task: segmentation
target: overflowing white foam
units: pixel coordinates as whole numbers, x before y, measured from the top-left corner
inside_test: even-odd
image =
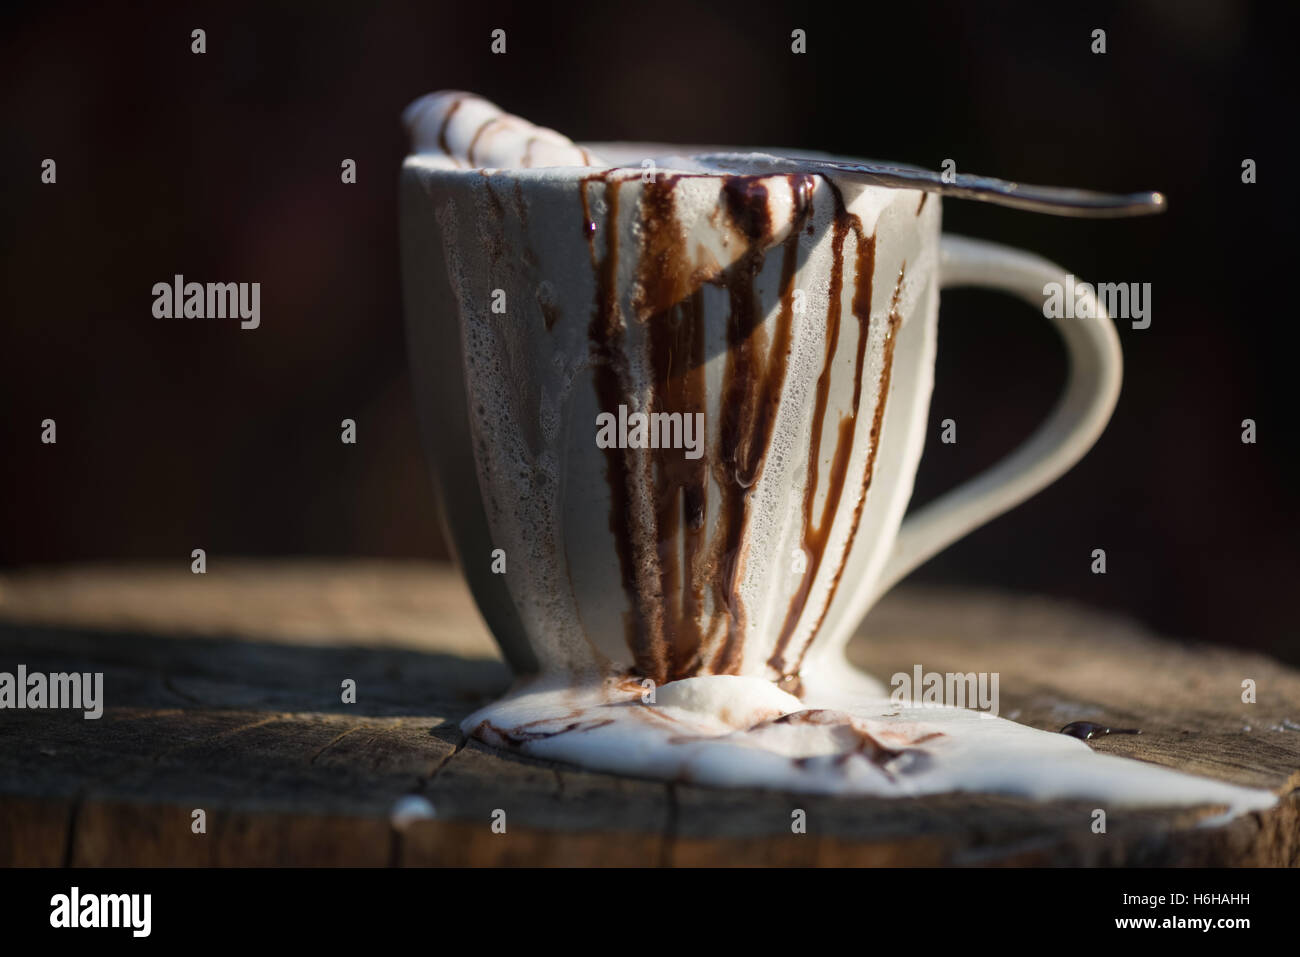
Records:
[[[871,681],[855,675],[835,682],[809,675],[801,700],[760,679],[726,676],[684,679],[655,688],[653,696],[637,682],[613,680],[576,684],[557,675],[524,683],[504,699],[471,715],[462,723],[464,733],[544,759],[564,761],[599,770],[721,787],[767,788],[809,793],[903,797],[958,791],[1001,794],[1039,800],[1095,800],[1099,806],[1220,807],[1224,810],[1204,823],[1220,823],[1242,813],[1265,809],[1277,803],[1273,792],[1232,785],[1127,758],[1095,752],[1082,740],[957,707],[900,708]]]

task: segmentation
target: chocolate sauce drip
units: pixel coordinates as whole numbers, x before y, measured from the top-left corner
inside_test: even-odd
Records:
[[[916,216],[920,216],[923,210],[929,195],[928,191],[922,191],[916,212]]]
[[[490,203],[492,216],[495,223],[495,228],[485,231],[488,237],[486,243],[488,254],[494,269],[499,265],[504,253],[505,209],[499,196],[493,185],[493,176],[486,170],[481,169],[477,171],[483,179],[483,185]]]
[[[785,381],[793,331],[793,285],[798,266],[798,239],[811,216],[812,177],[787,176],[796,203],[794,222],[782,250],[779,311],[768,330],[755,284],[773,237],[767,184],[757,177],[727,177],[722,186],[726,215],[748,246],[739,259],[716,279],[693,273],[674,203],[678,175],[650,184],[642,191],[640,264],[631,310],[644,329],[651,389],[644,411],[687,417],[706,410],[705,339],[701,286],[707,280],[726,288],[729,304],[717,453],[689,460],[679,442],[663,449],[606,449],[606,475],[611,497],[609,525],[619,552],[621,581],[630,609],[625,615],[626,640],[638,673],[663,682],[702,672],[738,673],[748,616],[741,595],[750,492],[763,470]],[[848,487],[848,469],[857,432],[870,327],[876,245],[830,183],[834,200],[831,276],[824,365],[816,386],[803,513],[803,544],[808,566],[791,601],[769,664],[784,687],[799,688],[798,672],[812,638],[820,629],[836,593],[858,529],[873,473],[890,379],[904,269],[900,269],[884,335],[884,355],[865,464],[842,557],[808,638],[794,654],[791,643],[824,560],[833,522]],[[633,402],[623,318],[617,296],[618,250],[618,185],[601,172],[583,181],[583,228],[597,277],[597,298],[589,330],[598,401],[605,412]],[[858,324],[852,405],[838,422],[821,515],[813,516],[821,469],[823,437],[842,317],[844,244],[851,230],[856,238],[855,286],[849,305]],[[599,225],[590,212],[586,184],[593,180],[605,183],[607,241],[603,256],[597,256],[595,238]],[[654,528],[642,528],[630,504],[636,487],[652,493]],[[715,537],[708,541],[709,470],[721,491]],[[704,625],[704,593],[712,588],[712,615]],[[701,656],[716,639],[717,650],[707,662]]]
[[[636,295],[633,302],[638,320],[644,323],[653,384],[649,411],[679,416],[683,426],[706,407],[704,356],[705,332],[699,281],[693,275],[684,251],[675,205],[676,176],[645,185],[641,199],[642,244]],[[699,616],[704,591],[698,568],[704,537],[707,473],[707,458],[688,459],[685,447],[669,447],[645,451],[646,479],[653,491],[657,553],[657,581],[641,584],[642,602],[658,603],[653,613],[643,607],[639,613],[657,623],[667,669],[656,680],[673,680],[695,672],[702,642]]]
[[[1090,722],[1073,722],[1060,729],[1060,733],[1069,735],[1083,740],[1087,740],[1112,734],[1141,734],[1140,729],[1128,728],[1112,728]]]
[[[842,558],[829,587],[826,601],[809,637],[800,650],[792,670],[797,673],[833,602],[854,544],[874,472],[874,467],[880,442],[881,427],[890,384],[896,333],[902,319],[898,306],[906,265],[905,261],[901,267],[889,310],[878,396],[869,437],[870,446]],[[863,275],[864,262],[868,270],[874,267],[874,253],[875,239],[873,235],[869,246],[858,246],[858,276]],[[855,379],[854,409],[860,408],[861,375]],[[865,315],[870,315],[870,282],[867,283]],[[854,312],[862,316],[858,299],[861,287],[854,299]],[[858,360],[860,369],[865,341],[860,338]]]
[[[879,382],[878,396],[869,437],[870,446],[841,560],[832,579],[820,614],[798,654],[792,669],[795,674],[800,670],[808,650],[817,635],[834,600],[856,538],[869,488],[872,480],[891,375],[896,331],[901,322],[901,315],[898,308],[902,282],[906,264],[902,264],[887,317],[888,327],[885,336],[882,370]],[[858,252],[858,276],[865,275],[861,270],[874,268],[874,235],[867,246],[860,245]],[[855,385],[853,405],[855,409],[860,409],[861,373],[866,332],[859,341],[858,370]],[[870,316],[870,282],[867,283],[865,312],[860,311],[862,307],[858,301],[861,289],[854,295],[854,314]]]
[[[516,178],[514,181],[514,195],[516,207],[516,211],[525,232],[527,231],[528,223],[528,207],[524,197],[520,181]],[[585,192],[584,194],[584,204],[585,202]]]
[[[501,199],[493,185],[493,179],[490,173],[486,170],[479,170],[480,174],[484,177],[485,186],[495,214],[499,222],[504,220],[505,214],[505,208]]]
[[[812,178],[803,176],[787,176],[796,206],[790,232],[784,243],[781,282],[781,303],[769,348],[762,325],[763,316],[754,284],[770,241],[771,224],[766,186],[751,177],[729,177],[724,188],[730,217],[737,229],[751,241],[748,251],[724,275],[730,303],[716,479],[722,489],[720,545],[714,617],[725,610],[725,636],[709,667],[713,674],[739,673],[747,615],[739,589],[745,558],[743,547],[748,520],[747,510],[750,490],[760,475],[770,443],[789,358],[793,321],[793,283],[797,268],[798,236],[812,208]]]
[[[662,597],[664,638],[667,648],[669,681],[696,671],[702,644],[701,613],[703,603],[702,556],[706,539],[705,512],[707,501],[707,457],[688,459],[685,447],[655,450],[651,480],[654,492],[659,568],[659,590]],[[697,290],[681,303],[650,317],[649,341],[654,378],[653,411],[681,415],[684,424],[698,412],[705,412],[706,398],[704,354],[705,332],[701,293]]]
[[[782,677],[777,683],[778,687],[782,690],[797,697],[802,698],[804,690],[804,686],[802,678],[798,674]]]
[[[793,635],[804,613],[813,583],[822,565],[833,522],[843,496],[860,406],[867,343],[869,336],[875,249],[875,236],[866,237],[859,218],[847,212],[838,189],[828,183],[835,199],[834,222],[832,236],[832,268],[826,324],[826,349],[822,371],[818,379],[809,445],[808,471],[803,501],[803,527],[802,546],[807,563],[789,606],[768,664],[779,679],[798,673],[808,642],[794,655],[789,654]],[[814,506],[820,478],[821,445],[830,394],[833,362],[838,346],[842,309],[844,244],[850,229],[856,236],[855,287],[850,306],[859,326],[854,370],[854,390],[851,411],[839,420],[827,482],[827,491],[820,516],[814,521]],[[815,636],[827,612],[843,568],[843,562],[836,571],[827,598],[809,635]],[[883,392],[877,404],[883,408]],[[856,533],[856,517],[850,537]],[[868,459],[874,460],[874,446]]]
[[[594,241],[598,226],[592,215],[588,196],[586,190],[586,184],[594,180],[604,180],[603,174],[583,179],[580,191],[581,204],[583,213],[582,222],[582,236],[587,243],[593,271],[599,274],[599,268]]]
[[[519,178],[513,178],[514,215],[518,218],[520,233],[524,240],[521,253],[521,257],[525,266],[534,271],[538,268],[538,259],[533,244],[528,241],[528,210]],[[558,307],[550,312],[546,313],[547,330],[551,329],[559,313]]]
[[[642,225],[641,254],[633,303],[639,320],[651,324],[651,334],[657,325],[653,321],[656,317],[669,316],[674,306],[685,299],[693,287],[699,287],[692,275],[683,242],[675,205],[675,188],[679,177],[662,177],[643,186],[640,208],[640,221]]]
[[[593,228],[587,232],[593,262],[596,266],[596,302],[588,332],[595,385],[599,407],[612,412],[626,402],[631,390],[622,315],[617,293],[619,182],[609,179],[607,171],[583,179],[581,186],[585,222],[593,224],[586,196],[587,184],[595,180],[603,183],[606,203],[607,240],[603,257],[596,257]],[[608,525],[618,552],[622,586],[630,606],[624,617],[626,643],[633,654],[639,674],[659,678],[667,670],[661,649],[651,632],[652,618],[645,614],[637,579],[638,559],[632,525],[634,519],[630,505],[631,449],[606,448],[606,478],[611,498]]]
[[[810,446],[810,478],[804,501],[804,548],[808,565],[788,609],[786,619],[768,664],[781,678],[799,673],[808,649],[820,630],[835,597],[856,538],[879,449],[882,422],[889,391],[896,334],[902,320],[899,304],[906,263],[902,264],[890,304],[881,371],[865,466],[841,559],[831,579],[826,598],[807,637],[795,655],[788,655],[791,640],[805,609],[816,571],[821,567],[832,524],[844,491],[846,469],[861,405],[862,383],[870,322],[876,236],[864,237],[859,218],[846,212],[837,189],[836,238],[842,247],[845,226],[853,228],[857,238],[856,283],[850,307],[859,323],[852,412],[841,419],[826,498],[819,524],[812,525],[813,501],[817,486],[819,447],[826,409],[822,388],[829,385],[829,363],[835,347],[828,339],[827,365],[819,382],[818,399],[813,425],[816,442]],[[840,248],[835,248],[831,311],[835,316],[838,336]]]
[[[759,478],[769,448],[791,348],[799,238],[812,209],[812,177],[787,176],[794,202],[793,223],[782,250],[779,309],[769,334],[755,283],[773,239],[767,185],[758,177],[727,177],[722,185],[726,214],[747,243],[746,252],[717,278],[693,269],[675,207],[676,175],[647,185],[642,191],[640,260],[630,316],[644,327],[651,391],[645,411],[687,417],[706,410],[705,353],[706,334],[701,287],[708,280],[727,289],[729,306],[719,445],[715,455],[689,460],[679,442],[668,448],[606,451],[606,474],[611,496],[610,527],[618,547],[622,584],[631,609],[625,618],[626,638],[638,673],[663,682],[702,672],[738,673],[747,617],[738,586],[743,572],[750,489]],[[613,411],[621,404],[633,405],[623,319],[617,300],[617,236],[610,236],[604,256],[598,258],[594,238],[598,225],[590,209],[583,181],[583,225],[597,277],[597,300],[589,332],[600,410]],[[649,488],[653,497],[654,529],[643,528],[630,507],[634,488]],[[710,542],[707,518],[709,466],[721,491],[715,537]],[[604,221],[609,232],[617,232],[617,186],[599,174],[588,179],[605,181],[609,211]],[[704,594],[712,586],[712,614],[705,628]],[[721,632],[717,651],[707,663],[702,654]]]
[[[560,309],[558,303],[553,299],[544,297],[539,295],[537,298],[538,303],[543,315],[543,320],[545,328],[548,332],[552,331],[560,316]]]

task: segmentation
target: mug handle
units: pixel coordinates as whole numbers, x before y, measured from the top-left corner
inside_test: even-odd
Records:
[[[874,599],[942,549],[1046,487],[1070,468],[1091,448],[1107,423],[1116,404],[1122,376],[1122,359],[1118,335],[1103,306],[1090,291],[1085,298],[1096,318],[1063,318],[1051,320],[1067,346],[1069,371],[1065,389],[1047,420],[1021,445],[1001,461],[905,518],[875,588]],[[941,239],[939,288],[959,286],[990,288],[1008,292],[1041,310],[1046,283],[1066,283],[1067,271],[1034,254],[984,241],[946,234]]]

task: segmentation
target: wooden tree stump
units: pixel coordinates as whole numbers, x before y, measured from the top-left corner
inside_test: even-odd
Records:
[[[0,576],[0,671],[103,671],[105,712],[98,721],[67,711],[0,710],[0,865],[581,865],[952,864],[1295,865],[1300,862],[1300,673],[1265,658],[1211,647],[1186,647],[1152,636],[1128,621],[1050,601],[986,592],[902,588],[884,599],[851,647],[854,662],[878,676],[911,669],[999,672],[1002,715],[1053,732],[1076,719],[1143,729],[1141,736],[1111,736],[1090,742],[1094,748],[1278,792],[1279,806],[1217,827],[1196,826],[1212,809],[1109,811],[1107,834],[1091,833],[1091,805],[955,794],[917,799],[835,798],[712,789],[593,773],[502,753],[461,738],[459,719],[504,690],[510,679],[454,568],[433,564],[227,562],[217,558],[206,576],[152,566],[79,567]],[[395,802],[406,794],[427,797],[436,815],[398,830],[389,820]],[[807,835],[789,833],[793,808],[807,811]],[[341,703],[340,684],[350,677],[358,685],[355,705]],[[1241,702],[1241,681],[1257,682],[1258,704]],[[508,815],[505,835],[490,827],[498,808]],[[206,814],[206,834],[190,828],[196,808]]]

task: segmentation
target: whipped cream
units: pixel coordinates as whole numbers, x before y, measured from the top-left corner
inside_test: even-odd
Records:
[[[443,91],[422,96],[404,110],[403,121],[411,137],[415,152],[440,156],[457,168],[513,168],[596,166],[604,165],[600,160],[556,131],[534,125],[523,119],[505,112],[479,95],[459,91]]]

